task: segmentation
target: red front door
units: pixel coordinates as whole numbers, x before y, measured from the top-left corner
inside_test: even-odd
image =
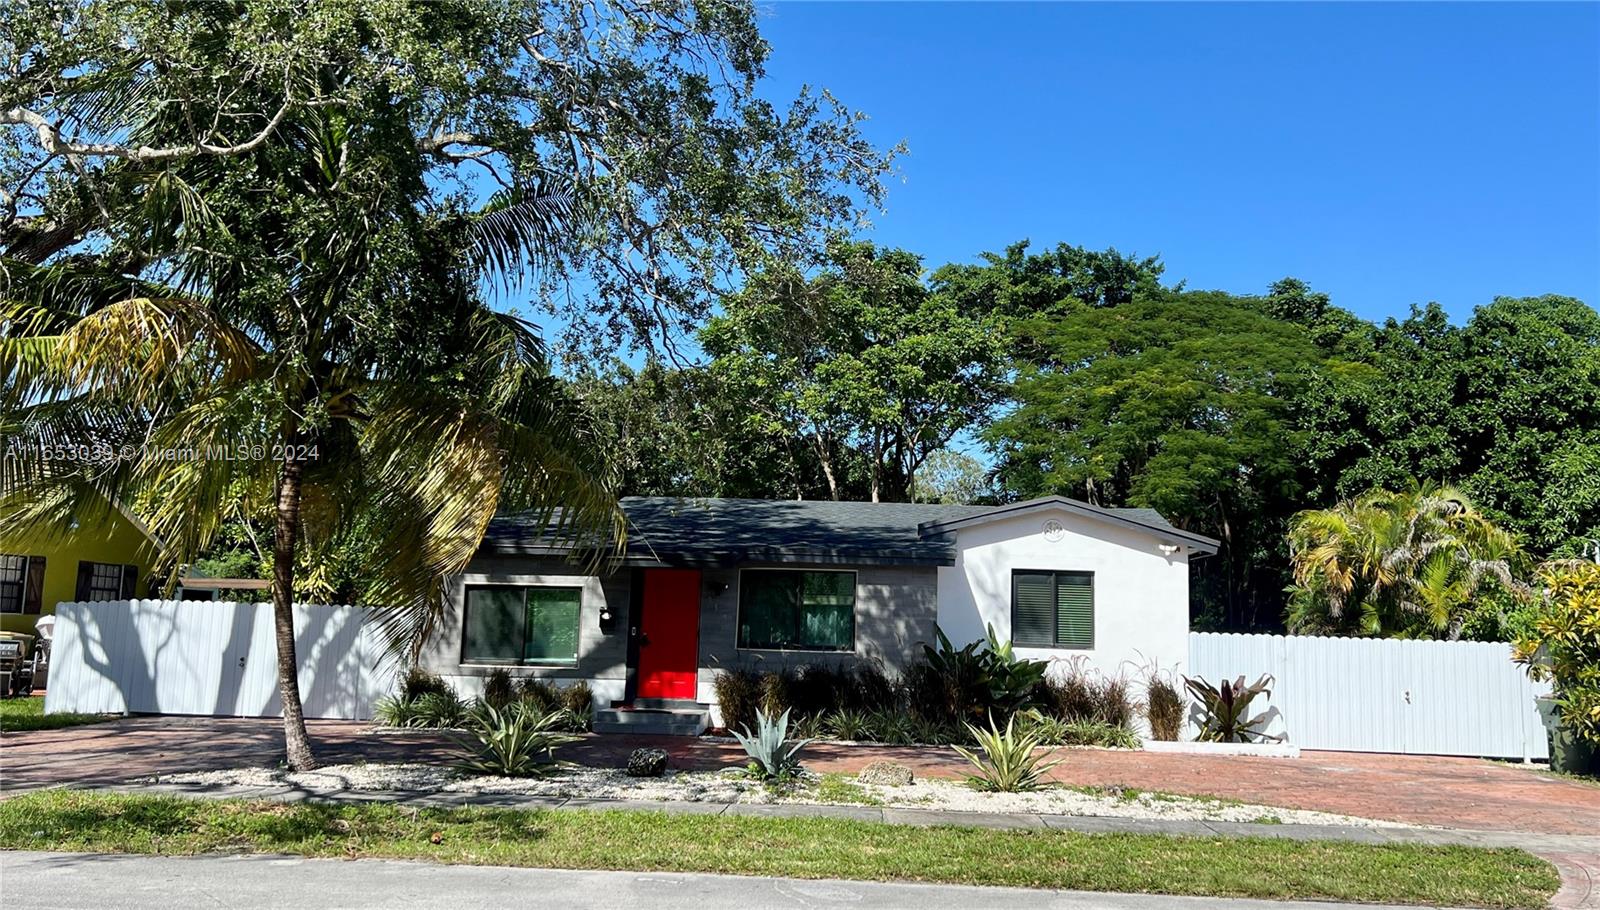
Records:
[[[700,572],[696,570],[670,569],[650,569],[643,572],[642,614],[640,622],[637,696],[642,698],[695,700],[696,696],[700,607]]]

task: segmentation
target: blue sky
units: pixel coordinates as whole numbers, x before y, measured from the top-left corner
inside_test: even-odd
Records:
[[[782,2],[762,6],[761,30],[774,47],[767,93],[787,100],[804,83],[826,87],[871,117],[866,134],[885,147],[904,138],[911,147],[870,238],[922,253],[930,266],[969,259],[1024,238],[1163,256],[1169,279],[1187,279],[1189,287],[1257,293],[1285,274],[1300,277],[1365,318],[1403,315],[1411,303],[1440,301],[1458,322],[1496,295],[1569,294],[1600,305],[1600,4],[1333,4],[821,3]]]

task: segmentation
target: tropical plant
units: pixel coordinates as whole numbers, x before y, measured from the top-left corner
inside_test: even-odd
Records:
[[[403,701],[414,701],[427,693],[449,693],[455,691],[440,676],[416,666],[411,666],[402,677],[399,689],[399,699]]]
[[[872,739],[874,732],[870,717],[858,711],[845,709],[827,715],[824,722],[824,728],[828,735],[836,739],[848,741],[867,741]]]
[[[1514,643],[1514,654],[1535,680],[1552,680],[1556,710],[1563,726],[1590,743],[1600,746],[1600,564],[1574,561],[1547,566],[1540,575],[1546,592],[1532,631]]]
[[[1275,741],[1282,738],[1260,732],[1254,729],[1269,720],[1270,712],[1264,712],[1254,717],[1248,717],[1250,703],[1259,696],[1271,696],[1272,677],[1264,674],[1254,683],[1247,685],[1242,675],[1232,682],[1224,679],[1219,686],[1214,686],[1201,678],[1185,677],[1186,686],[1197,700],[1203,713],[1200,740],[1230,743]]]
[[[1015,715],[1023,730],[1037,737],[1041,745],[1074,746],[1099,746],[1117,748],[1138,749],[1140,744],[1138,737],[1126,727],[1093,720],[1080,720],[1066,721],[1034,708]]]
[[[1047,662],[1017,658],[1009,641],[1001,642],[990,624],[984,640],[955,648],[942,630],[935,626],[935,646],[923,645],[924,660],[908,669],[906,682],[913,709],[929,720],[965,722],[995,713],[1007,716],[1033,703],[1048,666]]]
[[[510,777],[531,777],[547,773],[555,764],[554,749],[563,744],[576,741],[580,738],[559,731],[570,720],[561,716],[561,712],[540,713],[527,703],[513,702],[501,708],[482,702],[469,713],[466,728],[472,739],[458,739],[468,755],[461,766],[471,772]]]
[[[754,728],[761,705],[761,677],[750,671],[738,669],[725,669],[717,672],[713,683],[723,727],[730,731]]]
[[[788,739],[789,711],[785,712],[775,720],[769,712],[763,711],[758,714],[756,731],[752,734],[747,728],[743,733],[734,730],[733,735],[744,749],[751,760],[751,772],[767,780],[784,780],[794,777],[801,769],[798,753],[811,741],[807,739],[793,740]]]
[[[1519,596],[1530,590],[1520,577],[1527,562],[1514,536],[1493,524],[1456,488],[1425,482],[1399,493],[1378,488],[1328,509],[1303,511],[1295,516],[1288,533],[1296,585],[1291,587],[1287,620],[1290,630],[1304,634],[1355,634],[1371,636],[1459,638],[1476,596],[1493,585]]]
[[[1150,727],[1152,739],[1163,741],[1175,741],[1179,739],[1187,706],[1187,700],[1169,676],[1152,672],[1146,682],[1146,697],[1144,712]]]
[[[297,592],[323,586],[335,552],[355,551],[367,591],[399,644],[415,643],[438,616],[442,578],[465,567],[495,513],[530,510],[558,536],[620,531],[602,446],[594,445],[531,323],[486,305],[480,289],[583,289],[566,315],[572,337],[595,346],[659,336],[708,310],[727,276],[813,259],[824,238],[881,199],[887,160],[860,138],[851,111],[809,92],[785,109],[755,95],[767,52],[749,6],[622,0],[472,6],[332,0],[305,5],[246,0],[239,3],[20,5],[7,9],[7,59],[33,64],[9,70],[0,118],[9,139],[0,166],[0,311],[6,366],[0,373],[0,433],[19,444],[0,470],[0,525],[32,531],[98,523],[115,499],[139,512],[176,566],[202,555],[222,522],[242,518],[271,523],[274,614],[287,763],[298,770],[315,766],[299,699],[292,605]],[[116,454],[89,464],[43,463],[47,441]],[[172,458],[164,453],[240,451],[249,457]]]
[[[415,700],[396,696],[381,698],[374,707],[374,719],[379,725],[400,728],[420,726]]]
[[[515,698],[516,693],[513,681],[508,671],[504,668],[495,668],[484,680],[482,700],[487,703],[497,708],[503,708]]]
[[[998,730],[991,717],[987,729],[968,724],[967,729],[983,754],[979,755],[960,745],[953,747],[975,767],[976,773],[967,779],[975,789],[999,792],[1018,792],[1035,790],[1040,786],[1042,776],[1062,762],[1058,760],[1047,761],[1034,753],[1042,743],[1037,733],[1016,729],[1016,716],[1008,719],[1004,731]]]
[[[769,671],[761,676],[761,686],[760,707],[766,714],[776,715],[790,711],[793,707],[792,687],[794,675],[791,671]]]
[[[586,680],[579,680],[560,689],[559,700],[561,707],[573,717],[580,720],[578,729],[587,730],[594,710],[594,697],[592,688]]]
[[[411,703],[414,721],[414,726],[443,729],[459,728],[468,720],[469,706],[452,690],[441,692],[427,692]]]
[[[866,718],[870,739],[877,742],[896,745],[906,745],[914,742],[917,730],[910,715],[891,706],[871,711]]]

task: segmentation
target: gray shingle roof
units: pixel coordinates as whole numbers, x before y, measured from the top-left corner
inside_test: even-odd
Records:
[[[998,509],[990,506],[709,498],[628,497],[620,504],[629,524],[627,559],[676,565],[712,565],[762,561],[787,562],[950,565],[954,559],[954,535],[926,526],[981,517]],[[541,535],[542,528],[520,516],[502,516],[491,523],[483,547],[490,552],[550,553],[564,548],[552,547]],[[1107,509],[1097,510],[1155,530],[1173,528],[1158,513],[1148,509]]]

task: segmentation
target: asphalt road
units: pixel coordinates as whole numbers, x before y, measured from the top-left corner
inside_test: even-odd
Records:
[[[226,907],[247,910],[254,908],[451,908],[551,907],[566,910],[615,910],[638,907],[654,910],[813,910],[817,908],[959,910],[994,906],[1010,910],[1149,910],[1153,908],[1267,910],[1324,910],[1337,905],[930,885],[776,879],[711,875],[568,871],[495,867],[451,866],[372,860],[313,860],[285,857],[162,857],[0,852],[0,907],[11,908],[125,910]]]

